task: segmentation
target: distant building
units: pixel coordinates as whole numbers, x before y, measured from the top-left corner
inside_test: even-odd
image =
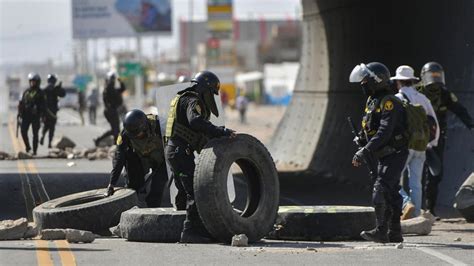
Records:
[[[246,71],[263,70],[263,64],[268,63],[297,62],[300,60],[302,35],[301,30],[301,21],[297,20],[240,20],[234,22],[234,35],[236,58],[237,64],[240,71]],[[190,61],[198,63],[202,61],[202,47],[209,43],[207,31],[207,25],[206,21],[197,21],[193,22],[181,21],[179,29],[180,33],[180,53],[181,61]]]

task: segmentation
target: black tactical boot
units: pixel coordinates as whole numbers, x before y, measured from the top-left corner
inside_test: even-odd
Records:
[[[384,205],[376,205],[375,207],[374,205],[376,220],[376,228],[368,231],[362,231],[360,234],[361,237],[366,240],[375,242],[380,243],[387,243],[389,240],[387,232],[388,230],[388,223],[386,210]]]
[[[394,243],[400,243],[404,241],[403,236],[402,238],[401,228],[400,219],[397,212],[397,214],[390,217],[389,230],[388,234],[389,242]]]
[[[389,242],[392,243],[400,243],[404,241],[404,239],[402,235],[401,231],[394,231],[390,230],[388,234]]]
[[[183,230],[181,234],[180,244],[181,243],[209,243],[213,242],[209,233],[208,234],[206,229],[205,234],[203,230],[200,230],[200,226],[202,223],[197,222],[199,221],[195,221],[193,222],[187,219],[184,222],[183,226]]]
[[[183,231],[181,234],[180,243],[211,243],[213,242],[212,239],[205,237],[197,233],[192,230],[183,230]]]
[[[378,243],[385,243],[389,242],[389,239],[386,230],[384,233],[384,231],[377,228],[367,231],[362,231],[360,235],[362,238],[368,241],[372,241]]]

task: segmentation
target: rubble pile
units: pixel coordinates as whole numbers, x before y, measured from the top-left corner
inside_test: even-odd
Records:
[[[44,157],[35,157],[31,154],[23,151],[18,152],[18,154],[10,154],[6,152],[0,151],[0,160],[6,160],[29,159],[40,158],[63,159],[70,159],[68,160],[77,159],[100,160],[113,158],[116,148],[113,142],[113,138],[104,140],[100,142],[98,147],[92,148],[76,148],[76,145],[73,141],[66,137],[58,137],[53,142],[53,148],[49,149],[48,154]]]
[[[20,218],[16,220],[8,220],[0,221],[0,240],[12,240],[27,239],[35,237],[38,233],[37,226],[33,223],[29,223],[26,218]]]

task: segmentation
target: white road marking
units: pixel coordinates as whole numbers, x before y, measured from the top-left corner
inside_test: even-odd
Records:
[[[466,265],[468,265],[447,255],[441,253],[430,248],[424,247],[418,247],[417,249],[427,254],[431,255],[448,263],[452,265],[462,266]]]

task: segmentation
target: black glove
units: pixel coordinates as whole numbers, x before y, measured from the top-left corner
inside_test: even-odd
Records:
[[[235,131],[231,129],[227,128],[224,128],[224,132],[225,136],[231,137],[232,138],[236,136]]]
[[[353,165],[357,167],[361,165],[364,161],[365,162],[369,152],[365,147],[360,149],[359,149],[355,154],[352,160]]]
[[[108,197],[113,195],[114,193],[114,186],[111,184],[109,184],[107,188],[106,196]]]

